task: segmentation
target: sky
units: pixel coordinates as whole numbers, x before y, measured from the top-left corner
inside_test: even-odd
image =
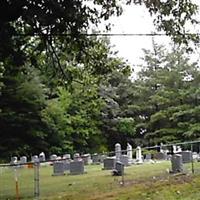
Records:
[[[139,65],[143,63],[141,59],[143,55],[142,48],[148,49],[152,49],[152,38],[156,43],[164,45],[169,48],[171,40],[168,36],[157,36],[153,37],[149,36],[114,36],[110,38],[111,44],[114,50],[118,51],[118,56],[123,58],[128,61],[128,62],[133,68],[136,73],[140,70]],[[153,24],[153,19],[150,15],[148,11],[144,6],[139,6],[134,5],[130,6],[124,6],[124,13],[119,17],[113,17],[110,22],[114,25],[113,26],[110,33],[137,33],[135,34],[142,33],[148,33],[157,32]],[[195,59],[197,59],[198,55],[194,55]]]

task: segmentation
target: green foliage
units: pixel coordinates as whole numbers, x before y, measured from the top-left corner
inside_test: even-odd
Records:
[[[199,138],[199,80],[200,74],[195,63],[189,65],[189,58],[184,55],[185,49],[175,49],[171,52],[167,52],[164,48],[154,43],[154,51],[145,50],[144,60],[146,65],[139,74],[138,80],[132,81],[128,78],[131,74],[131,67],[125,62],[116,56],[116,52],[112,52],[108,39],[92,37],[88,38],[86,34],[90,24],[97,26],[102,19],[106,20],[115,15],[119,16],[123,11],[119,2],[113,0],[109,1],[98,0],[88,1],[59,0],[51,1],[12,1],[2,0],[0,7],[0,103],[0,155],[4,157],[15,154],[27,154],[42,151],[49,153],[60,153],[76,151],[85,152],[112,149],[116,142],[121,142],[124,147],[128,141],[135,145],[142,144],[152,144],[156,142]],[[185,33],[185,26],[188,22],[196,23],[193,17],[197,10],[197,6],[190,1],[183,0],[178,3],[174,1],[142,1],[133,1],[134,5],[144,3],[150,12],[157,17],[155,23],[158,29],[163,30],[179,44],[184,43],[188,46],[190,40],[196,41],[197,36]],[[128,4],[132,1],[124,1]]]
[[[44,150],[46,146],[46,143],[44,139],[46,135],[42,130],[44,125],[41,122],[41,118],[40,111],[44,108],[46,95],[45,94],[45,87],[41,82],[38,75],[37,71],[32,69],[28,68],[22,73],[10,67],[9,74],[7,69],[5,71],[2,78],[3,86],[1,91],[0,102],[1,111],[0,114],[1,140],[0,147],[0,151],[2,156],[23,153],[28,154],[35,148],[39,150],[43,149]]]
[[[134,135],[136,131],[135,126],[135,122],[133,118],[123,118],[119,119],[119,121],[117,125],[117,128],[120,133],[120,134],[124,134],[128,135],[132,137],[134,137]]]
[[[137,110],[137,113],[143,116],[142,121],[145,125],[146,130],[145,137],[151,143],[179,141],[187,139],[198,139],[198,125],[197,127],[199,113],[197,96],[192,95],[198,92],[198,84],[196,81],[199,75],[199,71],[195,63],[189,64],[189,59],[184,53],[184,49],[173,49],[172,52],[167,52],[165,49],[154,44],[154,51],[152,52],[145,50],[145,54],[144,59],[147,64],[139,74],[139,81],[136,81],[138,92],[140,92],[140,102],[135,101],[135,104],[142,108]],[[195,128],[191,132],[191,125],[193,128],[193,123]]]

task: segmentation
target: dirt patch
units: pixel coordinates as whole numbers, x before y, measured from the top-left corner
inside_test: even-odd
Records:
[[[137,185],[143,184],[147,186],[150,185],[158,183],[162,184],[182,184],[192,182],[193,179],[191,175],[185,174],[175,174],[173,175],[155,176],[147,179],[143,179],[129,180],[125,180],[123,185],[121,184],[124,187],[128,186]]]

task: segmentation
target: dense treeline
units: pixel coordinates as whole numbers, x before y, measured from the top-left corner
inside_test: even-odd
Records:
[[[48,154],[52,153],[100,151],[112,149],[115,142],[120,141],[124,146],[127,141],[133,144],[153,144],[161,141],[165,142],[199,138],[199,71],[196,63],[191,64],[184,54],[185,50],[175,50],[168,52],[161,47],[154,45],[154,53],[145,49],[144,66],[137,80],[130,81],[131,68],[112,51],[107,40],[86,36],[91,24],[95,28],[103,20],[107,20],[113,15],[118,16],[122,14],[122,4],[143,4],[155,18],[154,22],[158,30],[163,30],[178,44],[185,44],[190,51],[190,41],[198,42],[198,35],[192,34],[184,34],[187,30],[185,24],[197,24],[194,15],[199,8],[190,0],[178,2],[176,0],[164,1],[142,0],[138,1],[92,0],[58,0],[50,1],[22,0],[18,1],[12,0],[2,0],[0,6],[0,158],[7,158],[12,155],[39,153],[43,151]],[[108,22],[106,28],[110,28]]]
[[[130,80],[131,71],[130,67],[114,53],[112,53],[107,40],[92,38],[94,46],[91,46],[78,62],[67,62],[68,68],[73,74],[73,80],[69,87],[61,82],[60,78],[54,75],[53,68],[38,67],[30,67],[27,61],[26,67],[17,69],[8,63],[8,66],[4,69],[1,80],[2,85],[0,102],[1,108],[0,116],[1,136],[1,155],[6,156],[14,154],[25,154],[38,153],[42,150],[48,154],[53,153],[61,153],[78,151],[81,152],[94,152],[99,151],[112,150],[115,143],[120,142],[125,146],[127,142],[136,145],[152,145],[160,143],[173,142],[198,139],[200,135],[200,89],[200,74],[197,63],[191,63],[184,49],[173,49],[169,52],[163,47],[153,43],[154,51],[144,50],[143,65],[136,80]],[[42,56],[39,56],[41,66],[44,62]],[[66,62],[67,58],[63,55],[61,62]]]

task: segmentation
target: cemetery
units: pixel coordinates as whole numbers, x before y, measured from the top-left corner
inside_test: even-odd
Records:
[[[0,200],[128,200],[200,200],[200,59],[200,0],[194,0],[45,0],[1,0],[0,7]]]
[[[113,150],[109,155],[103,154],[83,154],[75,153],[74,155],[66,154],[59,156],[52,154],[48,160],[43,152],[38,155],[31,156],[31,163],[25,155],[19,158],[15,156],[11,158],[10,165],[0,167],[0,199],[16,199],[16,186],[14,180],[17,180],[18,194],[19,199],[46,199],[63,199],[78,200],[81,192],[81,199],[97,199],[101,200],[106,199],[122,199],[136,198],[140,200],[150,197],[155,200],[165,198],[165,195],[172,195],[172,199],[176,199],[183,194],[186,188],[190,188],[192,183],[194,187],[190,191],[196,191],[200,184],[199,178],[200,174],[200,163],[197,158],[199,154],[195,152],[188,151],[183,150],[179,147],[178,153],[173,146],[174,153],[171,156],[161,149],[153,154],[148,153],[143,155],[144,150],[138,145],[134,150],[129,143],[126,150],[122,150],[121,145],[117,142]],[[159,189],[164,192],[158,193]],[[166,186],[168,193],[164,190]],[[37,177],[38,182],[35,181]],[[35,196],[36,192],[38,196]]]

